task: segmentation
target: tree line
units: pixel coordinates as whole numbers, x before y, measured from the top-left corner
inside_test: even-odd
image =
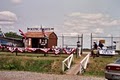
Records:
[[[23,37],[15,32],[7,32],[3,34],[7,37],[13,38],[17,38],[21,39]]]

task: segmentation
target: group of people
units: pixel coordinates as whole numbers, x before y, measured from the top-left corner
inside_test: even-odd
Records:
[[[92,48],[97,50],[98,48],[103,49],[104,46],[100,40],[98,46],[96,42],[94,42],[93,46],[94,47]]]
[[[98,46],[96,42],[93,43],[93,47],[92,54],[93,58],[96,58],[94,57],[99,56],[99,53],[97,49],[103,49],[104,46],[100,40]]]

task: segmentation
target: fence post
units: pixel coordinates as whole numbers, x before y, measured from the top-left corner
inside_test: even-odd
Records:
[[[92,32],[91,34],[91,47],[90,45],[92,51]]]
[[[81,74],[81,64],[80,62],[80,67],[79,74]]]
[[[111,47],[113,50],[113,36],[111,34]]]
[[[62,33],[62,48],[64,48],[64,35]]]
[[[81,40],[81,54],[82,56],[83,48],[83,35],[82,33]]]
[[[64,73],[64,62],[62,60],[62,70]]]

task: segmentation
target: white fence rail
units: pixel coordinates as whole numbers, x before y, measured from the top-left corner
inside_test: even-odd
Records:
[[[64,72],[66,66],[68,69],[72,66],[71,65],[73,58],[73,54],[69,55],[63,62],[62,60],[62,71]]]
[[[88,61],[89,63],[90,54],[90,52],[80,63],[80,71],[79,72],[80,74],[84,72],[87,67]]]

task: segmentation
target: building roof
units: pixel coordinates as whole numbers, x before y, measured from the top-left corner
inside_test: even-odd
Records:
[[[16,41],[22,41],[22,39],[18,38],[6,37],[1,37],[0,35],[0,39],[10,40],[13,41],[13,40]]]
[[[43,36],[45,35],[41,32],[27,32],[26,35],[26,37],[39,38],[45,37]],[[55,32],[53,32],[45,32],[45,34],[48,38],[50,35],[51,34]]]

